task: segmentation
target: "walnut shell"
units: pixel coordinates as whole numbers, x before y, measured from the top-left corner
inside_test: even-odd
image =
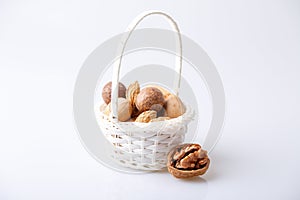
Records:
[[[172,150],[169,152],[168,157],[168,162],[167,164],[168,170],[174,177],[179,178],[188,178],[196,176],[203,175],[207,170],[209,166],[210,162],[210,160],[207,155],[207,151],[203,150],[199,144],[183,144],[178,146],[177,146]]]
[[[108,104],[111,102],[111,95],[112,89],[111,91],[112,83],[113,82],[108,82],[103,88],[102,93],[102,97],[105,103]],[[125,98],[126,94],[126,87],[120,82],[119,81],[119,86],[118,97],[122,97]]]
[[[157,111],[161,110],[164,104],[164,98],[162,92],[158,89],[154,87],[145,87],[147,88],[143,88],[137,96],[136,101],[135,99],[135,104],[139,111],[144,112],[142,111],[153,110]]]
[[[168,117],[175,118],[180,116],[185,113],[185,109],[184,105],[178,96],[172,94],[168,96],[165,103],[166,114]]]
[[[140,87],[138,81],[135,81],[135,82],[129,85],[126,92],[126,99],[128,99],[133,107],[135,106],[135,100],[140,91]]]
[[[127,99],[123,98],[118,98],[118,120],[122,122],[124,122],[131,118],[132,108],[129,101]],[[111,111],[111,103],[109,103],[106,108],[103,114],[110,115]]]
[[[135,122],[140,122],[147,123],[151,121],[152,119],[156,118],[157,114],[157,112],[153,110],[148,110],[150,111],[146,111],[142,113],[136,118]]]

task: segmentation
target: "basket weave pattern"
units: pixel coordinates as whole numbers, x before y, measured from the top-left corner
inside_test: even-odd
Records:
[[[159,170],[166,167],[167,157],[168,152],[175,146],[183,142],[187,131],[187,124],[193,119],[194,113],[192,109],[187,105],[186,111],[182,116],[172,119],[166,121],[145,123],[135,122],[121,122],[115,123],[107,116],[101,112],[100,113],[99,107],[95,108],[95,112],[97,119],[97,121],[104,135],[114,146],[114,152],[111,156],[120,164],[124,166],[136,169],[149,170]]]

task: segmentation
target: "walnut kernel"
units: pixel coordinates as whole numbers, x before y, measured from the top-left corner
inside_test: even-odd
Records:
[[[168,153],[168,162],[167,164],[168,170],[174,177],[179,178],[188,178],[196,176],[203,175],[207,170],[209,166],[210,162],[210,160],[207,155],[207,151],[203,150],[199,144],[183,144],[176,147]]]

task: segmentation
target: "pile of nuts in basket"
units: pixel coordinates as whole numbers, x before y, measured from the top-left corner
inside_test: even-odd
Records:
[[[149,85],[141,89],[139,83],[136,81],[129,85],[127,90],[123,83],[119,83],[118,96],[118,120],[122,122],[139,122],[144,123],[162,121],[178,117],[185,113],[185,107],[180,98],[162,87],[155,85]],[[203,150],[199,144],[180,144],[172,149],[168,154],[167,163],[168,172],[177,178],[190,178],[196,176],[203,175],[207,170],[211,160],[208,158],[207,151]],[[102,93],[102,97],[105,103],[101,105],[100,109],[105,115],[110,116],[111,110],[111,102],[112,82],[108,82],[103,88]]]
[[[173,94],[167,90],[159,86],[155,85],[149,85],[141,89],[139,84],[136,80],[135,82],[129,85],[127,90],[123,83],[119,83],[118,104],[118,120],[122,122],[139,122],[144,123],[162,121],[167,120],[181,116],[185,111],[185,107],[179,97]],[[102,97],[105,103],[101,105],[100,110],[105,114],[109,116],[111,112],[111,92],[112,82],[108,82],[103,88],[102,93]]]

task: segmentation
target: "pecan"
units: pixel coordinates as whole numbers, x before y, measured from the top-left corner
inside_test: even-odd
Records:
[[[172,150],[169,152],[168,157],[168,162],[167,164],[168,170],[174,177],[179,178],[189,178],[195,176],[203,175],[207,170],[209,166],[210,162],[210,161],[207,155],[207,151],[203,150],[199,144],[183,144],[178,146],[177,146]]]

